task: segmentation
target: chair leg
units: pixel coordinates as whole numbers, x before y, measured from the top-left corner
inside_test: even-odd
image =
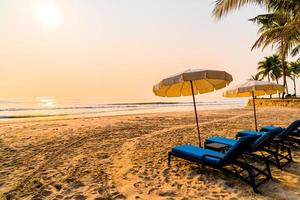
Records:
[[[255,182],[254,174],[252,170],[251,169],[247,169],[247,172],[249,176],[250,181],[250,185],[252,186],[254,192],[257,193],[259,192],[257,189]]]
[[[272,173],[270,167],[269,161],[266,159],[265,161],[268,173],[270,179],[273,181]]]
[[[292,157],[291,148],[287,146],[282,146],[277,144],[275,150],[275,152],[271,153],[274,157],[275,159],[275,163],[278,168],[281,169],[289,163],[293,161]],[[281,162],[283,160],[286,162]],[[282,152],[279,151],[281,150]]]
[[[293,162],[292,154],[291,153],[291,149],[290,148],[286,148],[288,149],[288,154],[290,162]]]
[[[168,166],[170,166],[171,158],[171,153],[169,151],[168,156]]]
[[[279,148],[277,144],[276,146],[276,150],[275,153],[276,151],[275,156],[276,164],[278,168],[281,168],[279,157],[278,154],[279,156]]]

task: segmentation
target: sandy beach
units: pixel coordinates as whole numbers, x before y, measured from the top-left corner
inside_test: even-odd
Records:
[[[1,122],[0,127],[0,199],[74,199],[78,200],[91,199],[221,199],[300,199],[300,151],[293,151],[294,162],[281,170],[272,166],[274,181],[269,181],[259,187],[263,194],[257,194],[247,185],[236,178],[208,168],[202,168],[195,164],[175,158],[169,167],[167,163],[167,153],[172,146],[183,144],[197,144],[197,137],[193,112],[176,112],[172,113],[146,114],[135,115],[106,117],[14,122]],[[243,109],[204,111],[199,112],[200,126],[202,133],[202,142],[205,138],[215,135],[234,137],[237,131],[244,129],[253,129],[253,114],[251,109]],[[273,124],[285,126],[300,116],[300,109],[278,108],[258,108],[258,126]]]

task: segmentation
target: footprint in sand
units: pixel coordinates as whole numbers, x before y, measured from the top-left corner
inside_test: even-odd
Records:
[[[126,198],[126,196],[120,193],[118,194],[111,199],[115,200],[125,200]]]
[[[79,194],[81,195],[72,196],[72,199],[79,200],[86,200],[87,198],[88,197],[83,195]]]
[[[152,188],[148,191],[148,195],[149,194],[157,193],[158,189],[159,188]]]
[[[51,195],[52,193],[52,191],[46,190],[42,190],[41,194],[43,197],[47,197]]]

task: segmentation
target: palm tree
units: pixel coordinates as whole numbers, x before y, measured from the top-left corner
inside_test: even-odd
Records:
[[[298,61],[294,62],[290,62],[289,64],[289,68],[290,76],[293,81],[294,87],[294,95],[297,96],[296,87],[296,77],[297,79],[300,75],[300,62]]]
[[[270,82],[270,78],[276,77],[277,74],[276,73],[274,74],[273,72],[279,69],[277,68],[281,66],[281,64],[278,55],[272,55],[274,56],[265,57],[264,60],[259,62],[258,65],[257,70],[258,68],[258,73],[257,75],[263,78],[267,77],[269,82]]]
[[[285,34],[289,34],[291,31],[300,30],[300,5],[299,0],[217,0],[213,12],[213,16],[217,18],[217,19],[221,19],[222,17],[227,15],[230,12],[239,9],[239,8],[248,4],[252,4],[262,6],[266,8],[269,13],[280,11],[282,11],[286,12],[290,14],[292,19],[287,25],[286,23],[286,29],[282,32]],[[298,41],[296,45],[295,43],[295,49],[293,49],[292,54],[294,56],[300,52],[300,46],[299,33],[298,36]]]
[[[300,52],[300,5],[299,0],[217,0],[213,13],[216,18],[220,18],[226,15],[231,11],[235,10],[247,4],[254,4],[264,6],[270,14],[263,15],[259,15],[251,20],[254,21],[261,25],[259,32],[261,35],[252,48],[257,47],[262,47],[264,48],[269,45],[276,46],[278,49],[282,64],[284,84],[287,88],[286,81],[286,68],[285,59],[290,52],[294,56]]]
[[[279,83],[279,78],[283,77],[282,76],[282,72],[281,63],[278,57],[278,61],[276,65],[276,66],[273,67],[270,76],[271,74],[271,78],[274,82],[275,80],[278,85]]]
[[[277,65],[273,68],[271,73],[271,77],[273,81],[275,80],[278,85],[279,83],[279,78],[283,77],[282,76],[282,72],[281,63],[278,56],[278,61]],[[281,94],[279,93],[278,93],[278,94],[279,99]]]
[[[254,18],[250,20],[258,24],[260,27],[258,33],[261,34],[253,46],[252,49],[261,47],[263,49],[268,46],[276,47],[279,54],[282,66],[283,78],[283,85],[287,87],[286,77],[287,73],[286,58],[292,50],[292,49],[298,41],[298,36],[300,36],[300,30],[295,30],[290,32],[286,34],[287,24],[293,19],[290,13],[283,11],[279,11],[269,14],[259,15]]]
[[[259,62],[258,65],[258,74],[257,72],[256,76],[261,77],[261,80],[266,77],[270,83],[271,79],[274,81],[275,79],[277,84],[278,84],[278,80],[281,76],[281,71],[282,73],[281,67],[281,63],[278,55],[272,55],[274,56],[265,57],[265,59],[264,60]],[[270,94],[270,98],[272,97]]]
[[[300,5],[299,0],[217,0],[212,15],[218,19],[220,19],[228,14],[229,12],[234,11],[248,4],[252,4],[262,6],[266,8],[269,13],[280,11],[282,11],[286,12],[290,14],[292,19],[291,20],[287,25],[286,23],[286,30],[282,33],[287,34],[291,31],[296,30],[300,30]],[[298,41],[296,46],[291,53],[293,57],[294,56],[300,52],[300,44],[299,33],[298,35]]]

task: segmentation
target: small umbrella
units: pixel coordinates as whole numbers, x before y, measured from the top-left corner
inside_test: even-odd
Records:
[[[257,124],[256,110],[255,101],[255,97],[257,96],[272,95],[270,94],[282,93],[284,90],[284,86],[282,85],[277,84],[265,81],[249,80],[241,84],[234,86],[231,88],[225,91],[223,94],[224,97],[248,97],[252,96],[253,102],[253,107],[255,123],[255,127],[256,131],[258,131]]]
[[[195,100],[195,94],[201,94],[210,92],[226,87],[232,80],[232,76],[224,71],[211,70],[193,69],[194,70],[189,69],[181,73],[179,73],[164,79],[157,84],[153,86],[153,91],[156,96],[168,97],[191,96],[192,94],[193,98],[194,108],[198,135],[199,143],[200,148],[201,144],[200,129],[199,128],[197,112]]]

